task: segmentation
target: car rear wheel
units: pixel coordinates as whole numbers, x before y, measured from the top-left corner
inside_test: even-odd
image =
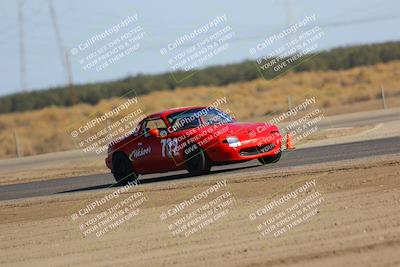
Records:
[[[211,164],[206,154],[202,149],[198,147],[198,148],[193,151],[187,155],[186,156],[186,163],[187,169],[190,174],[190,175],[195,176],[201,175],[209,173],[209,172],[211,168]]]
[[[134,170],[132,164],[132,163],[129,159],[124,153],[118,152],[117,153],[113,155],[112,163],[113,165],[113,175],[116,181],[119,185],[124,185],[128,183],[129,182],[135,182],[137,179],[137,174]]]
[[[280,160],[282,152],[280,150],[279,153],[275,154],[276,155],[262,157],[258,158],[258,161],[262,164],[264,165],[278,162]]]

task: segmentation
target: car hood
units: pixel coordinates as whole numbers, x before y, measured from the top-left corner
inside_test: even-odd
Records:
[[[185,132],[189,132],[191,130],[195,129],[196,132],[208,131],[210,129],[209,133],[211,134],[220,131],[220,136],[225,137],[230,135],[239,137],[241,139],[247,139],[251,136],[259,135],[260,132],[265,134],[261,134],[263,135],[268,134],[272,131],[278,131],[278,128],[274,125],[268,125],[264,123],[257,122],[251,123],[253,122],[234,122],[220,125],[212,125],[201,127],[196,129],[196,128],[185,130]]]

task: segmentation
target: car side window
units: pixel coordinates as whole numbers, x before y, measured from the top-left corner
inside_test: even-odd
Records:
[[[152,129],[165,130],[167,129],[167,127],[163,119],[161,118],[156,118],[154,119],[149,119],[144,122],[144,126],[143,128],[145,137],[146,136],[148,136],[148,131]]]
[[[140,129],[142,129],[143,123],[139,123],[139,124],[135,126],[132,132],[134,136],[138,136],[140,133]]]

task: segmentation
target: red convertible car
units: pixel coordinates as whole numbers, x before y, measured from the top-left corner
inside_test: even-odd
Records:
[[[106,164],[113,174],[117,182],[121,184],[136,180],[139,174],[159,173],[186,169],[192,175],[200,175],[209,173],[211,166],[241,162],[257,159],[263,164],[276,162],[280,159],[281,153],[282,138],[276,125],[265,123],[252,123],[238,122],[227,114],[213,107],[203,107],[188,107],[172,109],[150,115],[142,120],[131,134],[123,139],[109,145]]]

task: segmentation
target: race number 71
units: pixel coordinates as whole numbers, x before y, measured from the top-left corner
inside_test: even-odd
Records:
[[[161,139],[162,149],[162,157],[166,157],[167,156],[171,158],[174,154],[174,156],[178,156],[179,155],[178,148],[178,139],[176,138],[169,138],[165,139]]]

